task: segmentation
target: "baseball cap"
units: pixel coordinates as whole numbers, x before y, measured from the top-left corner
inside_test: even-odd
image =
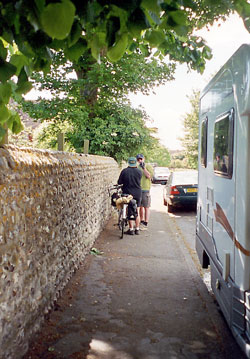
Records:
[[[130,157],[128,160],[129,167],[136,167],[137,166],[137,162],[135,157]]]
[[[136,158],[137,160],[140,159],[144,159],[144,155],[142,154],[137,154]]]

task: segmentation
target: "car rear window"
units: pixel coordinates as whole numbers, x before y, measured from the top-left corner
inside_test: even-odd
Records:
[[[167,168],[166,168],[162,167],[164,168],[159,167],[157,168],[156,169],[155,167],[154,172],[158,174],[160,173],[169,174],[170,172],[171,171]]]
[[[198,171],[192,172],[185,172],[179,171],[181,172],[175,172],[173,175],[173,179],[172,184],[176,185],[180,184],[178,185],[198,184]]]

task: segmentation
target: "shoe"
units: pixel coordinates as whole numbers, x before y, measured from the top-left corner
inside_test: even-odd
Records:
[[[141,225],[140,229],[143,230],[147,230],[148,229],[147,224],[147,222],[143,221],[141,221],[140,225]]]
[[[135,235],[139,235],[140,233],[139,234],[139,229],[135,229]]]
[[[128,230],[124,232],[124,234],[133,235],[135,234],[134,230],[132,230],[128,229]]]

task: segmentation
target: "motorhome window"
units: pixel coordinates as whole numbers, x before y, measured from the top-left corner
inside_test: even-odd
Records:
[[[232,177],[233,161],[233,111],[231,111],[216,120],[214,128],[214,171],[216,174],[224,176],[230,178]]]
[[[206,118],[202,121],[201,128],[201,162],[202,166],[207,167],[207,129],[208,119]]]

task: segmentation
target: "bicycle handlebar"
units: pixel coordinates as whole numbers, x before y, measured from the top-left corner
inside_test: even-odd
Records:
[[[108,189],[109,195],[110,193],[110,191],[115,190],[121,189],[123,186],[123,184],[116,184],[114,185]]]
[[[123,187],[123,184],[116,184],[109,188],[110,190],[115,189],[119,189]]]

